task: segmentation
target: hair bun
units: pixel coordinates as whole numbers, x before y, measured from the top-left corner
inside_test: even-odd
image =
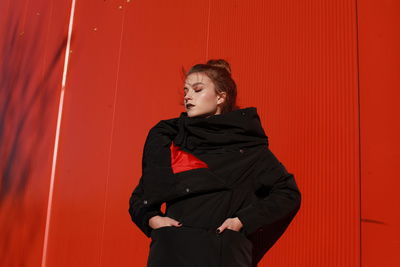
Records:
[[[210,59],[212,60],[208,60],[207,63],[209,65],[226,69],[226,71],[230,74],[231,74],[231,70],[230,65],[226,60],[222,59]]]

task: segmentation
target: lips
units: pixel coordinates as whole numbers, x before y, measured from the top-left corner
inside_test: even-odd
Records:
[[[196,105],[190,104],[186,104],[186,108],[190,109],[191,108],[195,106]]]

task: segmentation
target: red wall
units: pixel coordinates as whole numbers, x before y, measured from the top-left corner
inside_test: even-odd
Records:
[[[400,36],[399,32],[400,20],[400,1],[387,0],[385,1],[360,1],[359,6],[359,65],[360,103],[360,141],[361,215],[361,260],[362,266],[369,266],[391,267],[400,265],[399,253],[400,249],[400,195],[397,190],[400,185],[399,175],[400,149],[399,143],[400,129],[399,117],[400,83]]]
[[[285,234],[267,254],[259,266],[339,267],[354,266],[371,267],[400,265],[396,252],[400,249],[400,216],[396,209],[400,202],[396,192],[399,154],[398,98],[400,59],[399,44],[400,6],[398,1],[346,0],[313,0],[307,1],[285,0],[141,1],[103,0],[1,0],[0,5],[0,120],[0,164],[1,170],[0,203],[0,225],[3,233],[0,239],[0,266],[145,266],[150,240],[131,222],[128,212],[128,200],[141,175],[141,155],[147,131],[159,120],[175,117],[183,110],[181,69],[214,58],[223,58],[229,61],[239,90],[239,106],[256,106],[273,151],[295,177],[302,194],[302,207]]]

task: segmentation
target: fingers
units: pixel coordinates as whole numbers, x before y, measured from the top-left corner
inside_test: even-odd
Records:
[[[172,225],[178,227],[182,226],[182,223],[180,222],[175,221],[175,223],[174,221]]]
[[[222,223],[221,227],[220,225],[216,230],[216,233],[220,234],[221,233],[227,228],[229,223],[229,219],[227,219]]]
[[[223,224],[221,226],[216,229],[216,233],[220,234],[221,233],[227,228],[227,226]]]
[[[153,229],[168,226],[173,226],[178,227],[182,226],[182,223],[176,220],[166,216],[158,216],[158,218],[153,219],[151,225],[149,222],[149,224]],[[157,217],[156,215],[155,217]]]
[[[171,226],[175,226],[178,227],[182,226],[182,223],[176,220],[172,219],[171,220]]]
[[[239,231],[242,226],[243,226],[240,220],[236,217],[237,218],[230,218],[226,219],[222,225],[216,229],[216,233],[222,233],[225,229],[229,228],[228,229],[236,231]]]

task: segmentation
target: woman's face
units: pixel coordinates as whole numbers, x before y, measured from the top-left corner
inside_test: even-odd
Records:
[[[215,85],[207,75],[203,73],[196,72],[191,74],[187,76],[184,87],[184,101],[185,107],[188,117],[201,116],[208,117],[215,114],[220,114],[221,110],[220,105],[223,103],[224,99],[222,96],[217,94],[215,90]],[[188,106],[188,104],[192,104],[192,106]]]

